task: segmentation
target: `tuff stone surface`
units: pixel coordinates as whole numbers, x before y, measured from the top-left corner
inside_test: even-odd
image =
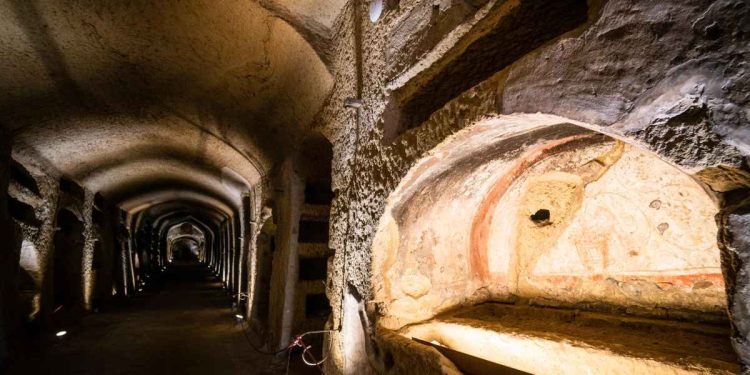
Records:
[[[728,312],[731,318],[733,331],[732,343],[743,365],[743,372],[750,371],[750,344],[747,339],[750,335],[750,324],[748,320],[750,312],[750,287],[748,280],[750,269],[750,215],[750,202],[747,201],[725,208],[716,219],[722,228],[719,234],[719,243],[724,251],[723,255],[728,266],[725,272],[725,276],[729,281],[727,291],[729,298]]]
[[[12,133],[13,156],[27,168],[38,186],[39,195],[13,183],[8,193],[31,208],[39,225],[20,224],[19,233],[40,256],[40,271],[32,275],[42,300],[51,299],[50,262],[58,209],[72,204],[85,225],[83,306],[94,305],[93,295],[133,292],[144,275],[134,271],[136,263],[152,265],[168,227],[186,219],[207,230],[211,249],[209,263],[238,298],[256,282],[238,279],[242,265],[253,267],[259,263],[241,259],[258,245],[256,233],[247,232],[264,207],[274,207],[285,252],[272,288],[279,299],[274,315],[295,314],[292,286],[296,271],[297,229],[298,204],[288,202],[291,192],[280,179],[281,161],[302,158],[288,173],[302,175],[322,162],[300,151],[311,130],[322,133],[333,146],[329,273],[324,287],[334,312],[326,326],[332,329],[333,352],[325,370],[332,373],[408,372],[409,356],[426,360],[418,370],[447,374],[457,370],[434,350],[425,350],[382,328],[395,310],[379,297],[383,281],[393,282],[413,313],[400,323],[431,319],[446,308],[489,300],[598,309],[603,301],[623,315],[651,313],[668,319],[722,320],[724,282],[736,350],[747,365],[746,296],[741,235],[744,211],[728,207],[746,197],[750,181],[749,79],[750,5],[743,0],[568,0],[554,3],[538,0],[384,0],[381,18],[369,21],[370,1],[261,0],[216,2],[203,0],[111,3],[83,0],[20,1],[0,1],[0,117],[3,142]],[[408,226],[425,218],[403,207],[392,212],[387,207],[406,196],[415,207],[471,215],[470,208],[486,207],[485,217],[525,219],[536,214],[534,203],[543,200],[558,214],[517,231],[519,253],[531,255],[520,263],[522,271],[508,274],[519,283],[484,283],[500,274],[495,252],[485,270],[483,251],[454,262],[472,271],[446,288],[432,273],[456,274],[437,269],[445,254],[429,254],[461,236],[464,227],[449,220],[437,223],[441,233],[411,233]],[[664,178],[682,173],[676,186],[691,193],[698,215],[637,183],[632,190],[644,195],[635,204],[648,220],[628,210],[620,217],[640,230],[636,235],[609,224],[587,221],[586,210],[614,218],[625,194],[609,176],[634,181],[621,168],[644,171],[628,158],[636,152],[657,159]],[[699,257],[674,261],[711,271],[684,279],[614,277],[601,273],[613,253],[626,256],[619,266],[645,254],[629,245],[646,235],[672,244],[655,246],[671,256],[680,241],[700,243]],[[556,278],[535,271],[549,270],[549,254],[576,244],[581,262],[566,261],[567,270],[580,266],[598,279]],[[470,135],[462,130],[476,126],[498,127],[492,137],[472,140],[486,147],[474,157],[460,160],[465,148],[439,149],[441,143]],[[492,147],[498,140],[535,116],[562,125],[557,133],[534,132],[513,140],[515,147]],[[123,267],[110,273],[119,285],[96,284],[96,241],[117,238],[102,252]],[[524,150],[556,154],[567,146],[546,142],[595,133],[607,134],[609,141],[575,140],[572,154],[546,164]],[[408,242],[396,260],[407,264],[380,280],[378,246],[394,246]],[[58,191],[61,176],[81,185],[83,193],[76,201]],[[108,202],[106,230],[97,229],[95,192]],[[468,203],[458,208],[440,204],[451,191],[453,186]],[[717,250],[705,243],[719,230],[723,277],[718,276]],[[509,166],[514,177],[493,185],[489,177]],[[717,204],[725,204],[716,228],[705,222]],[[498,206],[480,201],[485,191],[500,196],[510,193]],[[459,160],[451,173],[439,168],[442,156]],[[288,323],[272,323],[279,339],[291,335]],[[393,351],[390,358],[372,347],[379,337]],[[423,186],[409,176],[434,176],[433,185]],[[9,231],[3,205],[0,200],[0,230]],[[468,229],[478,238],[499,233]],[[43,304],[39,316],[48,316],[54,306]],[[453,294],[449,299],[433,295],[436,289]],[[585,237],[586,226],[598,229],[596,235]],[[686,232],[691,223],[707,230]],[[626,151],[616,157],[618,141]],[[675,187],[659,183],[661,192]]]
[[[402,17],[418,7],[419,1],[401,1],[398,8],[389,8],[376,24],[360,18],[355,13],[366,11],[363,3],[342,13],[342,27],[334,38],[337,42],[332,66],[338,83],[316,122],[334,145],[334,188],[338,193],[332,208],[331,247],[336,250],[335,271],[329,278],[335,320],[340,318],[336,298],[350,284],[366,297],[372,296],[370,251],[374,235],[388,197],[415,162],[449,135],[483,118],[517,112],[554,114],[593,125],[630,143],[651,151],[687,172],[718,171],[719,179],[710,184],[720,190],[743,184],[749,153],[747,135],[748,79],[746,65],[748,50],[748,5],[741,1],[684,1],[650,2],[610,0],[589,2],[588,20],[576,29],[555,39],[517,60],[488,79],[465,91],[434,112],[420,125],[399,135],[384,138],[383,119],[392,89],[405,83],[390,81],[387,54],[388,39]],[[345,98],[358,96],[361,91],[363,105],[360,111],[342,107]],[[365,48],[361,58],[361,74],[357,73],[357,37]],[[490,2],[478,14],[485,16],[495,2]],[[355,23],[361,23],[361,37],[356,34]],[[416,58],[411,65],[417,67],[424,63]],[[461,52],[450,50],[450,43],[443,55]],[[428,52],[424,61],[435,61]]]
[[[4,52],[0,64],[3,93],[0,97],[0,117],[14,132],[18,152],[43,158],[58,171],[80,182],[85,187],[117,201],[141,192],[144,184],[166,185],[205,190],[238,203],[240,192],[223,183],[228,172],[242,178],[246,190],[270,170],[272,161],[291,147],[322,104],[332,84],[331,75],[312,47],[290,25],[256,3],[226,2],[219,6],[208,0],[187,3],[165,2],[150,4],[104,4],[86,1],[32,3],[8,0],[0,4]],[[305,12],[312,4],[280,1],[281,5],[294,5],[295,11]],[[331,25],[337,5],[332,3],[324,25]]]

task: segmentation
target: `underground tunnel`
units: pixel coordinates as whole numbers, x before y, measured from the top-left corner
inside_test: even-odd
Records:
[[[750,76],[750,6],[743,0],[325,0],[199,0],[144,2],[45,0],[0,0],[0,190],[0,359],[0,373],[15,374],[582,374],[733,374],[750,372]]]

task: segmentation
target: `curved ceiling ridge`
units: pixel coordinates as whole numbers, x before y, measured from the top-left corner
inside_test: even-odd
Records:
[[[155,208],[153,207],[172,205],[188,205],[207,206],[212,207],[228,216],[232,215],[233,212],[236,207],[232,207],[229,203],[215,196],[205,193],[188,190],[180,190],[176,191],[166,190],[160,190],[143,194],[122,202],[119,207],[133,216],[147,210]]]

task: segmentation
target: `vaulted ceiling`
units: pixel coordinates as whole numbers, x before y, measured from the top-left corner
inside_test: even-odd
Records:
[[[21,158],[36,158],[93,191],[133,209],[189,196],[201,196],[238,206],[240,193],[267,173],[275,161],[297,143],[332,89],[332,75],[326,63],[329,33],[346,1],[193,0],[127,1],[75,0],[2,0],[0,9],[0,123],[14,132],[14,154]]]

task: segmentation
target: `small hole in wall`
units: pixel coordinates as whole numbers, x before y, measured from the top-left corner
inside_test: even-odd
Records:
[[[325,320],[331,312],[331,308],[327,296],[323,293],[316,294],[312,294],[305,296],[305,317],[309,319],[310,318],[319,318]]]
[[[305,220],[299,222],[298,242],[305,243],[327,243],[329,238],[329,223],[326,221],[311,221]]]
[[[327,273],[327,258],[304,258],[299,260],[299,280],[305,281],[316,280],[325,280]]]
[[[530,216],[530,219],[536,224],[540,226],[551,224],[550,219],[550,211],[546,209],[540,209]]]
[[[12,160],[10,168],[10,177],[24,187],[28,189],[36,195],[40,195],[40,191],[38,186],[34,178],[28,171],[24,166],[14,160]]]
[[[42,224],[42,222],[36,218],[35,211],[33,207],[12,197],[8,197],[8,210],[11,216],[15,219],[26,224],[36,227],[40,227]]]

